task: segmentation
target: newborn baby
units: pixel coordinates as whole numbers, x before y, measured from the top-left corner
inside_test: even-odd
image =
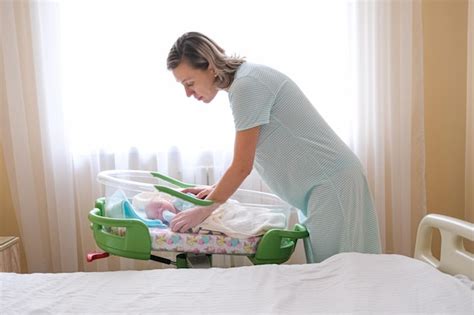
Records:
[[[143,210],[149,219],[158,219],[164,222],[170,222],[177,212],[185,210],[194,206],[192,203],[182,200],[178,198],[174,198],[166,194],[158,192],[142,192],[134,197],[132,202],[134,207],[137,209]],[[195,196],[190,194],[188,195]]]
[[[146,215],[150,219],[158,219],[162,221],[165,221],[169,223],[174,216],[178,211],[172,202],[160,197],[156,197],[151,199],[151,200],[144,208]]]

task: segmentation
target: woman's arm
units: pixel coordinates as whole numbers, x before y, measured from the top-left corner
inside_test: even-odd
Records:
[[[260,131],[260,127],[258,126],[249,129],[237,132],[235,138],[233,159],[231,164],[210,194],[205,198],[215,201],[213,205],[206,207],[196,207],[183,211],[176,215],[170,223],[170,228],[175,232],[184,232],[198,225],[208,217],[220,204],[225,202],[238,188],[244,180],[252,171],[255,154]]]
[[[249,129],[237,132],[235,137],[233,161],[213,190],[206,198],[214,201],[218,203],[223,203],[235,192],[252,170],[258,140],[260,131],[260,125]]]

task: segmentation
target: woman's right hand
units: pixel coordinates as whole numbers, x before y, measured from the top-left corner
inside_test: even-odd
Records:
[[[191,193],[197,196],[195,198],[204,199],[214,190],[214,186],[200,185],[201,186],[196,186],[188,188],[181,190],[181,192],[186,193]]]

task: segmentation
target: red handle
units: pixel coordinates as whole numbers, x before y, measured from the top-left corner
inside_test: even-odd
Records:
[[[88,253],[87,256],[87,260],[88,262],[92,262],[93,260],[105,258],[109,256],[109,253],[105,252],[100,252],[102,253],[96,252],[92,253]]]

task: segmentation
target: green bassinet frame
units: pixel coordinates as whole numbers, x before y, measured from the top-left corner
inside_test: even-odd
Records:
[[[94,238],[98,247],[105,251],[104,253],[91,253],[87,255],[87,260],[92,261],[96,259],[106,257],[110,254],[117,256],[142,260],[152,260],[168,264],[176,265],[177,268],[188,268],[193,264],[189,262],[191,257],[196,254],[184,253],[178,253],[175,261],[154,255],[152,247],[152,242],[147,225],[138,219],[124,218],[113,218],[105,216],[105,211],[106,199],[103,197],[96,200],[95,208],[89,212],[88,218],[91,223]],[[254,254],[246,255],[252,263],[256,265],[265,264],[280,264],[286,262],[291,256],[295,249],[298,239],[306,239],[309,235],[307,230],[302,224],[295,224],[292,230],[284,229],[272,229],[266,232],[260,240]],[[157,190],[171,194],[195,203],[200,202],[210,202],[207,200],[196,200],[175,190],[165,186],[154,185]],[[193,186],[155,172],[151,172],[152,175],[182,188]],[[122,235],[110,232],[112,228],[125,228],[126,232]],[[212,266],[212,254],[202,254],[209,261],[208,266]]]

